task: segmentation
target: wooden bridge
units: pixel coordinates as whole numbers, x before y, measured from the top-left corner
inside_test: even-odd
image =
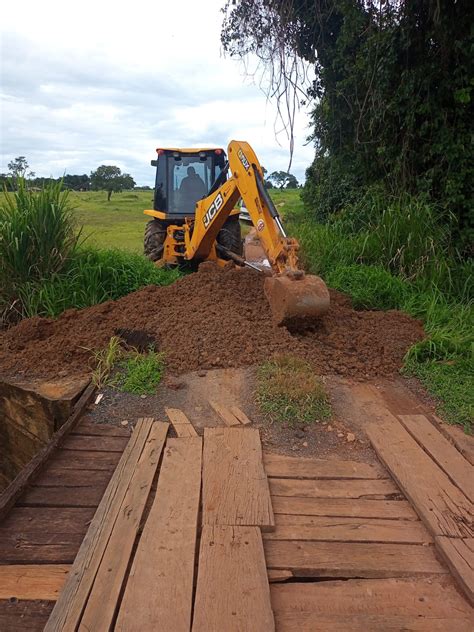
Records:
[[[142,418],[133,431],[78,421],[30,477],[3,502],[4,519],[0,524],[0,631],[136,631],[152,630],[196,632],[357,630],[469,631],[473,629],[474,557],[472,514],[473,488],[472,464],[423,416],[386,414],[373,420],[366,431],[384,464],[297,458],[262,452],[258,431],[240,420],[228,427],[206,428],[201,438],[184,415],[171,412],[175,438],[167,423]]]

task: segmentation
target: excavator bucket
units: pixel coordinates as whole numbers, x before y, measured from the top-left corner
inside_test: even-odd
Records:
[[[323,315],[329,308],[330,297],[327,287],[321,278],[313,275],[304,275],[299,278],[295,276],[282,275],[265,278],[264,291],[271,308],[274,320],[277,324],[292,328],[311,323]]]

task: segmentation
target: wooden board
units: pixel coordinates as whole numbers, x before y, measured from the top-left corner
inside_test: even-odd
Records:
[[[467,435],[459,425],[454,425],[443,422],[437,415],[432,415],[438,424],[438,428],[443,435],[450,440],[471,465],[474,465],[474,437],[471,435]]]
[[[0,600],[0,630],[3,632],[42,632],[48,617],[55,603],[51,601],[9,600]]]
[[[34,480],[34,487],[63,487],[67,488],[90,487],[101,487],[104,491],[112,475],[111,470],[74,470],[55,467],[53,459],[50,466],[45,467],[44,471]]]
[[[155,423],[151,428],[145,445],[130,479],[130,483],[118,513],[109,539],[96,573],[91,591],[81,619],[80,630],[109,630],[116,613],[116,607],[122,587],[134,544],[154,477],[160,458],[167,431],[168,425]],[[154,565],[153,570],[157,571]]]
[[[236,417],[241,424],[246,425],[252,423],[251,421],[241,409],[236,406],[231,406],[230,408],[230,412]]]
[[[435,558],[433,547],[407,544],[393,544],[291,541],[266,540],[264,544],[266,561],[268,568],[292,570],[293,575],[303,577],[363,577],[372,578],[418,576],[448,573],[447,569]]]
[[[192,632],[207,632],[214,631],[237,632],[248,631],[269,632],[275,630],[270,599],[269,585],[266,571],[260,531],[257,527],[204,526],[202,531],[197,584]]]
[[[322,616],[315,617],[314,613],[303,612],[301,613],[284,613],[275,615],[275,621],[278,632],[394,632],[472,632],[472,622],[465,619],[438,617],[420,617],[399,615],[395,616],[377,615],[352,615],[345,617]]]
[[[241,424],[237,418],[230,410],[230,409],[223,405],[216,402],[210,400],[209,403],[214,410],[226,425],[230,427],[233,426],[240,426]]]
[[[44,507],[91,507],[96,508],[99,504],[105,490],[105,484],[104,486],[88,487],[79,487],[75,488],[65,487],[40,486],[40,487],[33,486],[29,488],[17,502],[17,506]]]
[[[286,581],[293,578],[292,572],[287,570],[281,569],[267,569],[267,574],[269,583],[282,582]]]
[[[48,444],[36,455],[3,492],[0,496],[0,521],[4,518],[24,489],[39,473],[52,454],[63,441],[66,436],[75,426],[90,402],[95,392],[95,387],[89,384],[75,405],[72,413],[65,423],[53,436]]]
[[[70,436],[79,435],[113,437],[129,437],[131,433],[128,427],[117,426],[110,424],[82,421],[71,431]]]
[[[178,437],[194,437],[199,436],[191,423],[187,417],[180,409],[168,408],[165,407],[165,411]]]
[[[399,415],[400,420],[406,429],[418,443],[431,457],[445,473],[449,478],[467,497],[472,502],[474,502],[474,468],[461,454],[441,433],[424,415]]]
[[[0,524],[0,542],[9,533],[20,536],[30,532],[39,532],[74,533],[85,534],[94,514],[94,510],[89,508],[44,508],[14,507],[9,514],[5,521]]]
[[[268,477],[289,478],[318,479],[378,479],[389,478],[388,473],[378,464],[375,465],[353,461],[325,460],[319,459],[298,458],[265,452],[263,453],[265,469]]]
[[[83,534],[77,533],[53,533],[49,530],[39,531],[19,534],[13,533],[8,533],[0,539],[0,559],[3,564],[71,564],[75,558],[83,539]]]
[[[0,565],[0,599],[43,600],[56,600],[60,591],[64,584],[70,565],[57,565],[43,564],[41,565]]]
[[[437,536],[435,541],[439,549],[442,553],[449,567],[472,605],[474,605],[474,538],[468,538],[463,539],[457,538],[448,538],[444,536]]]
[[[122,453],[128,441],[128,437],[104,436],[71,435],[67,437],[61,447],[65,450],[82,450],[91,452],[95,452],[99,451],[104,452],[117,452]]]
[[[473,613],[471,608],[458,592],[448,575],[414,579],[374,579],[282,584],[271,587],[272,606],[275,614],[294,612],[310,612],[318,616],[383,615],[389,617],[398,615],[447,618],[452,617],[469,619]]]
[[[342,499],[321,499],[272,496],[273,511],[277,514],[291,514],[311,516],[345,517],[366,518],[379,518],[401,520],[418,520],[417,515],[407,501],[362,500]]]
[[[200,437],[181,439],[169,439],[166,445],[155,498],[138,545],[120,608],[115,630],[126,632],[150,630],[165,630],[171,632],[190,631],[196,542],[201,483],[202,441]],[[87,629],[104,629],[90,624],[94,622],[89,619]]]
[[[143,419],[138,422],[104,495],[76,558],[74,565],[44,631],[49,632],[55,630],[64,632],[75,631],[91,590],[104,553],[109,543],[114,525],[119,513],[124,513],[122,509],[124,500],[127,496],[131,480],[142,454],[154,455],[157,464],[169,425],[154,423],[152,419]]]
[[[357,499],[368,498],[366,499],[375,498],[384,499],[388,497],[395,497],[400,496],[400,492],[396,485],[389,479],[371,480],[305,480],[278,478],[270,478],[269,483],[272,496],[286,496],[320,498],[352,498]]]
[[[120,459],[120,453],[112,452],[91,452],[66,450],[58,449],[54,456],[54,466],[58,468],[80,470],[102,470],[113,471]]]
[[[386,410],[383,416],[379,413],[377,422],[368,424],[366,431],[378,455],[388,468],[397,482],[433,535],[446,535],[452,537],[470,537],[474,536],[473,519],[473,508],[472,504],[428,455],[422,449],[394,416]]]
[[[263,466],[260,439],[258,430],[242,426],[238,428],[205,428],[203,460],[203,507],[202,516],[203,524],[239,525],[244,526],[259,526],[266,529],[274,527],[274,519],[267,478]]]
[[[324,541],[369,542],[401,543],[416,544],[433,543],[432,538],[420,521],[401,521],[374,519],[333,518],[309,516],[296,516],[275,514],[276,526],[274,531],[264,534],[264,539],[273,540],[303,540]]]

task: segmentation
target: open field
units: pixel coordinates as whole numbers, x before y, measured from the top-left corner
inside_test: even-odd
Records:
[[[70,200],[75,209],[78,223],[83,225],[83,233],[86,238],[86,244],[102,248],[117,248],[127,251],[137,253],[142,252],[144,227],[149,218],[142,213],[145,209],[152,208],[152,191],[127,192],[113,194],[111,200],[107,203],[107,195],[105,191],[93,192],[74,192],[70,192]]]

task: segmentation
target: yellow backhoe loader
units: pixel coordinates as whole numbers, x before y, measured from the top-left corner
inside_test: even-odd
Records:
[[[319,277],[305,274],[298,264],[298,241],[287,236],[278,213],[264,185],[262,169],[254,152],[247,142],[230,141],[227,154],[221,148],[189,149],[157,149],[157,159],[150,162],[157,169],[154,196],[154,209],[143,211],[154,219],[146,225],[144,245],[145,254],[159,265],[177,265],[183,261],[213,261],[222,266],[230,260],[241,266],[257,267],[243,258],[238,202],[243,200],[272,270],[272,275],[265,279],[264,290],[276,323],[285,325],[317,318],[327,311],[329,304],[328,288]]]

